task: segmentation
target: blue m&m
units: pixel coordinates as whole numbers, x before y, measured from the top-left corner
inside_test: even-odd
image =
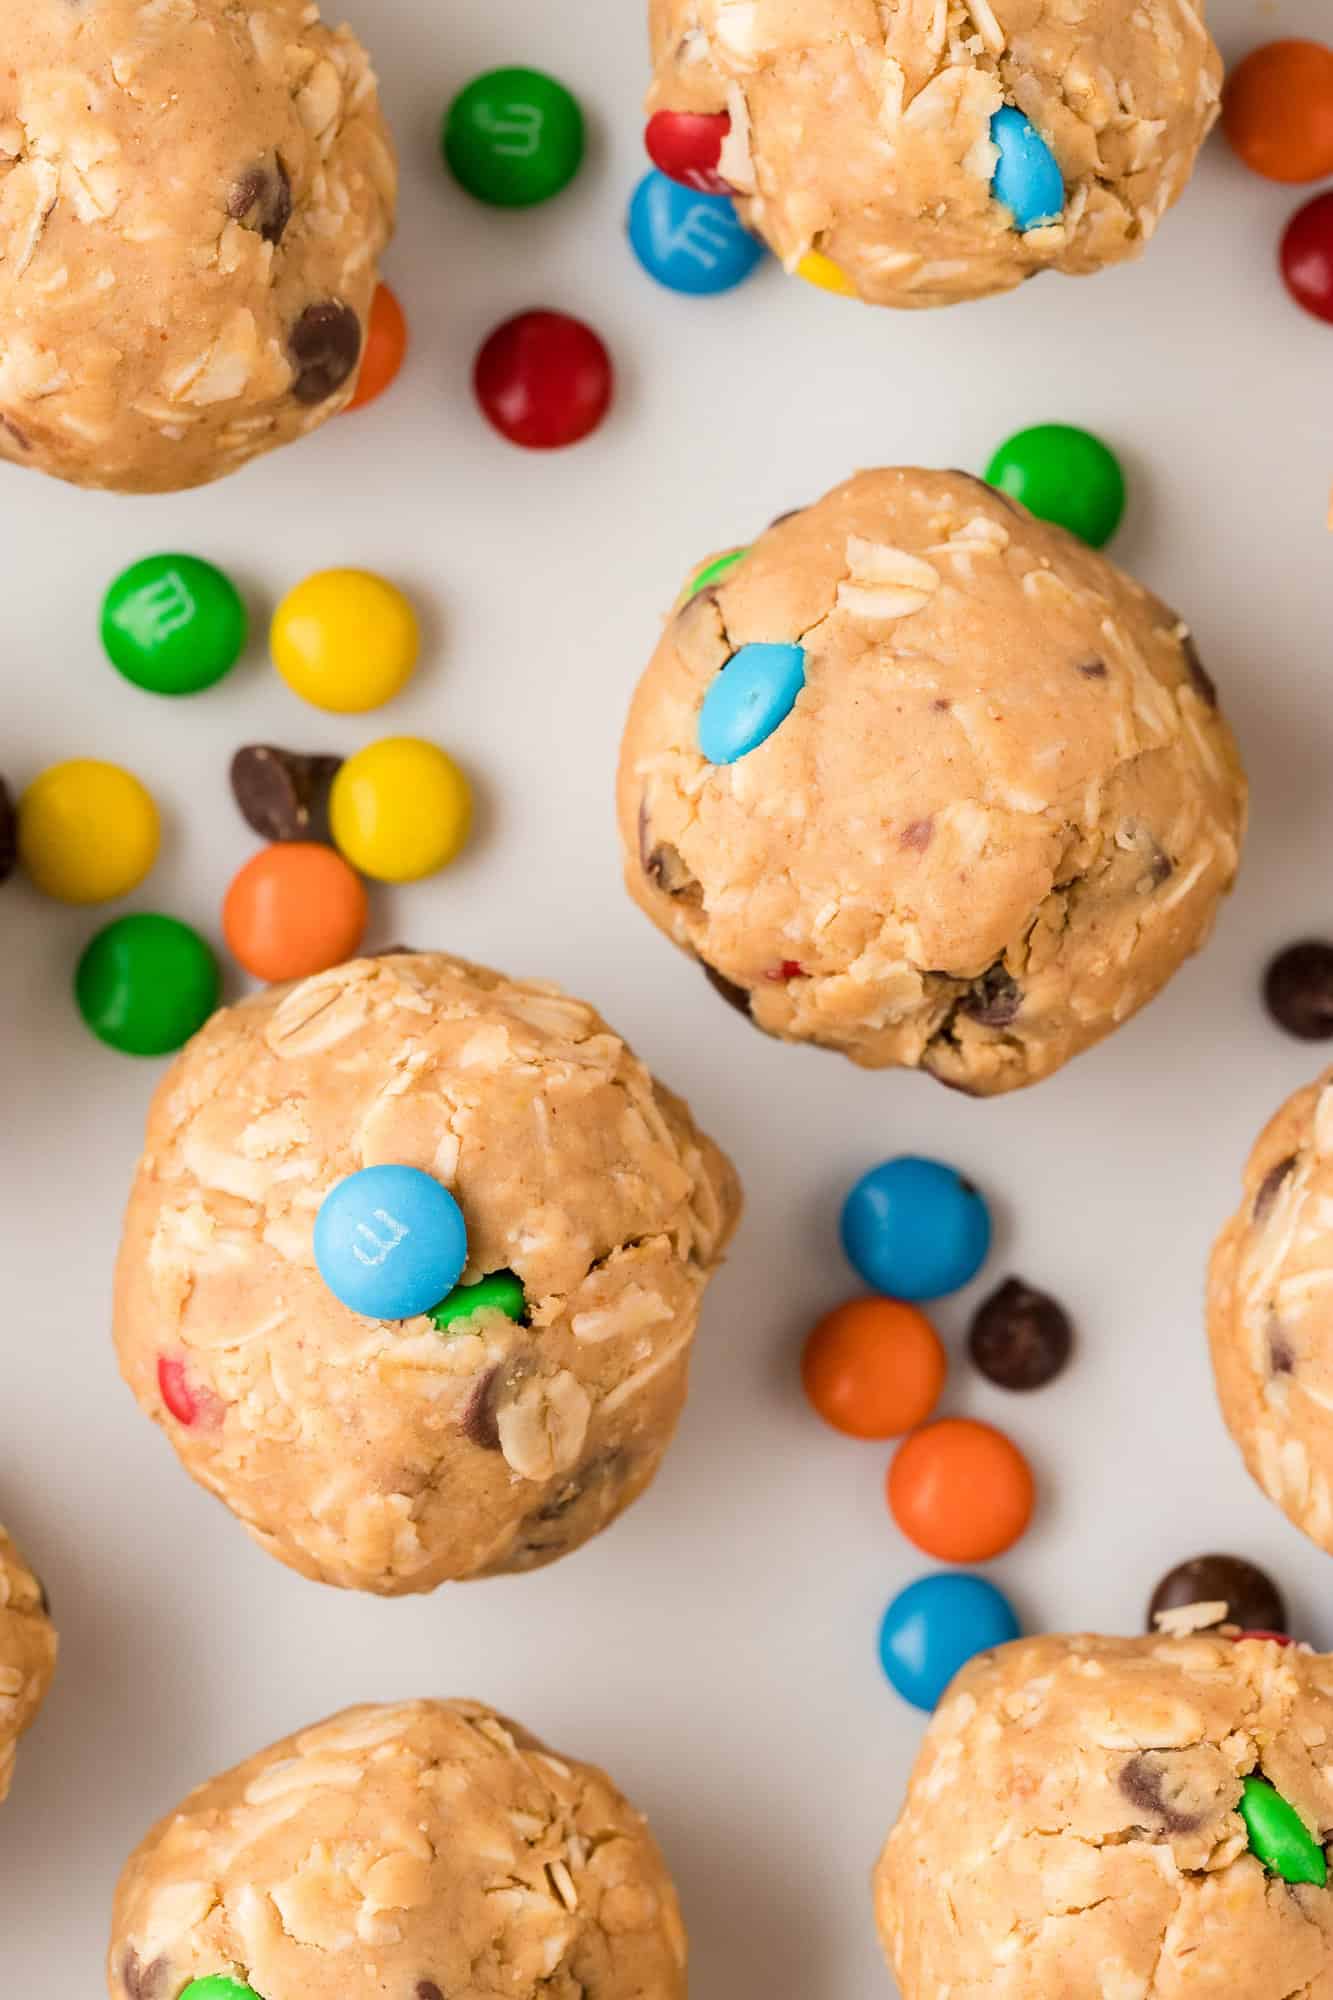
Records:
[[[1049,147],[1022,112],[1006,104],[991,119],[990,138],[1000,154],[992,177],[992,192],[996,200],[1011,211],[1016,229],[1023,232],[1057,221],[1064,211],[1065,191],[1060,169]]]
[[[992,1222],[984,1199],[976,1188],[946,1164],[915,1156],[900,1156],[877,1165],[856,1183],[845,1200],[841,1220],[842,1243],[849,1261],[869,1287],[892,1298],[915,1302],[938,1298],[958,1290],[977,1273],[989,1250]]]
[[[340,1302],[355,1312],[375,1319],[400,1320],[424,1314],[442,1301],[458,1282],[467,1258],[467,1235],[463,1216],[451,1192],[429,1174],[410,1166],[385,1164],[356,1171],[334,1187],[321,1204],[314,1227],[314,1253],[319,1274]]]
[[[669,290],[692,296],[716,295],[741,284],[766,254],[761,243],[741,226],[730,197],[703,193],[681,185],[654,169],[640,181],[630,202],[627,231],[633,252],[647,274]]]
[[[703,756],[714,765],[732,764],[765,742],[789,715],[805,683],[805,653],[802,645],[791,643],[756,642],[741,647],[722,668],[706,692],[699,715],[698,742]]]
[[[979,1653],[1016,1639],[1020,1633],[1019,1621],[1005,1596],[989,1582],[970,1573],[942,1571],[921,1578],[896,1595],[885,1613],[879,1633],[879,1653],[884,1672],[896,1692],[915,1707],[928,1711],[934,1708],[958,1671]]]

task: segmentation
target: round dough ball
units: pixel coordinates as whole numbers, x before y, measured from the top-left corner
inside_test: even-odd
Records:
[[[906,469],[861,473],[813,506],[773,525],[722,581],[680,604],[634,697],[622,749],[618,805],[629,891],[664,932],[701,959],[727,997],[772,1035],[840,1050],[867,1067],[916,1066],[972,1094],[993,1094],[1038,1080],[1112,1030],[1152,997],[1207,936],[1219,898],[1234,878],[1245,813],[1245,784],[1232,739],[1184,624],[1107,560],[965,475]],[[701,700],[739,647],[768,640],[803,647],[805,683],[785,721],[738,762],[712,766],[698,748]]]
[[[793,271],[813,255],[815,281],[878,305],[938,306],[1006,290],[1045,269],[1083,275],[1137,255],[1189,179],[1196,155],[1220,108],[1221,59],[1203,24],[1203,0],[1154,0],[1150,8],[1103,0],[1053,7],[1035,0],[651,0],[654,79],[648,109],[730,115],[718,171],[736,193],[741,216]],[[1058,221],[1022,231],[991,190],[998,157],[990,122],[1006,104],[1025,114],[1054,156],[1065,186],[1065,206]]]
[[[0,1525],[0,1803],[7,1797],[14,1771],[18,1739],[33,1722],[49,1688],[56,1662],[57,1640],[42,1586]]]
[[[401,953],[351,962],[297,985],[275,988],[218,1013],[177,1060],[156,1093],[126,1223],[116,1281],[116,1334],[122,1370],[144,1409],[165,1428],[190,1473],[236,1512],[266,1549],[310,1578],[391,1595],[428,1590],[447,1580],[538,1567],[583,1544],[639,1495],[651,1481],[679,1418],[702,1294],[737,1219],[741,1197],[731,1165],[593,1009],[547,985],[516,981],[443,955]],[[526,1324],[493,1309],[441,1334],[427,1316],[391,1323],[362,1317],[341,1304],[317,1273],[311,1241],[324,1195],[351,1172],[396,1162],[441,1179],[460,1202],[469,1238],[464,1284],[509,1269],[525,1288]]]
[[[194,1979],[217,1974],[247,1983],[262,2000],[468,2000],[501,1993],[515,2000],[685,2000],[686,1940],[672,1879],[643,1819],[598,1769],[551,1755],[529,1734],[475,1701],[421,1701],[351,1709],[279,1743],[196,1790],[154,1828],[126,1864],[115,1899],[108,1971],[111,2000],[168,2000]]]
[[[1333,1995],[1333,1886],[1286,1885],[1251,1853],[1238,1805],[1246,1775],[1266,1777],[1321,1842],[1333,1832],[1333,1781],[1326,1750],[1333,1727],[1333,1658],[1265,1642],[1199,1635],[1191,1638],[1055,1636],[1016,1641],[971,1662],[956,1679],[929,1725],[902,1810],[874,1873],[879,1932],[906,2000],[1222,2000],[1285,2000]]]
[[[326,29],[308,0],[30,1],[9,11],[0,66],[0,455],[84,486],[139,492],[171,491],[207,482],[323,423],[352,397],[380,253],[392,230],[397,170],[366,55],[350,31]]]
[[[1262,1132],[1245,1167],[1243,1200],[1214,1245],[1209,1274],[1208,1321],[1214,1371],[1223,1415],[1253,1477],[1290,1519],[1324,1549],[1333,1552],[1333,1297],[1327,1287],[1333,1244],[1333,1079],[1332,1068],[1287,1101]]]

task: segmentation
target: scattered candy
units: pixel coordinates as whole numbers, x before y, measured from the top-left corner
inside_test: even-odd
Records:
[[[4,780],[0,778],[0,882],[7,880],[14,871],[18,855],[18,826],[17,813],[8,787]]]
[[[1157,1584],[1148,1607],[1145,1630],[1152,1632],[1159,1629],[1161,1614],[1199,1605],[1220,1605],[1225,1607],[1213,1622],[1234,1624],[1243,1628],[1282,1633],[1288,1625],[1286,1606],[1276,1584],[1259,1568],[1245,1559],[1225,1554],[1206,1554],[1183,1562],[1166,1574]]]
[[[461,186],[475,198],[497,207],[531,207],[552,198],[570,183],[581,166],[585,145],[584,118],[578,102],[567,88],[549,75],[523,66],[491,69],[473,79],[454,99],[447,112],[442,141],[445,162]]]
[[[1276,182],[1309,182],[1333,173],[1333,49],[1306,39],[1281,39],[1256,47],[1229,73],[1222,95],[1222,123],[1227,139],[1242,162],[1254,172]]]
[[[1024,429],[1003,442],[984,473],[987,482],[1028,508],[1036,517],[1066,529],[1093,548],[1101,548],[1115,533],[1123,514],[1127,494],[1122,470],[1114,454],[1094,435],[1073,425],[1047,424]]]
[[[1277,1025],[1296,1039],[1311,1041],[1333,1038],[1333,946],[1313,939],[1290,945],[1275,956],[1265,971],[1263,986],[1264,1005]]]
[[[1247,1829],[1250,1849],[1269,1871],[1289,1883],[1304,1883],[1324,1887],[1327,1882],[1327,1866],[1324,1851],[1308,1830],[1294,1807],[1265,1779],[1251,1775],[1244,1779],[1239,1810]]]
[[[863,1176],[849,1192],[842,1210],[841,1233],[845,1254],[860,1276],[873,1289],[894,1298],[919,1301],[942,1297],[961,1288],[978,1272],[989,1250],[991,1226],[987,1205],[978,1190],[953,1169],[935,1161],[913,1156],[902,1156],[882,1163]]]
[[[749,552],[748,545],[717,557],[703,566],[692,579],[685,592],[686,600],[691,599],[705,589],[719,582],[735,568]]]
[[[39,890],[59,901],[79,906],[107,902],[131,892],[148,874],[158,855],[161,825],[154,801],[139,779],[122,767],[92,759],[74,759],[50,767],[29,784],[18,803],[18,854],[24,868]]]
[[[1326,322],[1333,322],[1333,192],[1325,192],[1298,209],[1287,225],[1280,244],[1280,268],[1288,291],[1297,304],[1314,316]]]
[[[939,1572],[919,1579],[894,1597],[885,1614],[879,1633],[879,1655],[885,1674],[899,1696],[923,1711],[932,1711],[957,1673],[975,1655],[1015,1640],[1021,1629],[1011,1605],[998,1589],[982,1578],[960,1572]]]
[[[220,1421],[224,1407],[214,1393],[191,1382],[184,1357],[163,1355],[158,1358],[157,1373],[159,1392],[168,1411],[183,1427],[190,1428],[200,1424],[210,1426]]]
[[[889,1468],[885,1486],[890,1510],[901,1531],[922,1551],[944,1562],[982,1562],[1003,1553],[1022,1536],[1030,1522],[1035,1498],[1033,1477],[1026,1458],[1006,1435],[986,1424],[969,1419],[951,1418],[937,1421],[913,1433],[898,1449]]]
[[[220,977],[216,958],[207,943],[192,928],[166,915],[144,913],[125,916],[107,925],[92,938],[80,958],[75,975],[75,997],[84,1022],[99,1039],[120,1052],[141,1056],[157,1056],[176,1051],[200,1029],[219,1003]]]
[[[311,705],[334,713],[360,713],[380,707],[401,691],[413,673],[421,647],[417,617],[407,597],[386,579],[358,569],[333,569],[310,575],[281,601],[273,617],[269,642],[275,667],[292,691]]]
[[[180,1995],[180,2000],[260,2000],[260,1996],[249,1985],[228,1976],[220,1975],[211,1975],[191,1982]]]
[[[365,407],[381,396],[392,384],[402,369],[408,346],[408,332],[406,318],[397,295],[382,281],[377,287],[372,303],[356,390],[346,409],[351,412]]]
[[[1022,112],[1007,104],[992,116],[989,135],[999,154],[992,180],[992,192],[996,200],[1011,211],[1016,228],[1022,233],[1059,220],[1064,210],[1065,192],[1060,168],[1049,147]]]
[[[338,849],[360,872],[378,880],[401,883],[420,879],[443,868],[456,857],[466,842],[471,827],[472,805],[469,783],[455,762],[436,745],[418,738],[396,737],[379,740],[356,753],[341,766],[332,786],[329,809],[332,834]]]
[[[600,338],[586,324],[556,311],[536,310],[519,315],[496,328],[481,347],[474,368],[474,391],[485,418],[510,442],[528,449],[545,450],[565,447],[583,440],[601,424],[613,400],[614,376],[610,357]]]
[[[244,603],[231,580],[211,563],[188,555],[164,554],[145,558],[121,573],[106,592],[101,615],[101,641],[111,662],[126,679],[146,691],[168,696],[189,695],[210,687],[227,674],[243,653],[248,638],[248,617]]]
[[[771,736],[791,712],[805,683],[805,650],[795,643],[754,642],[741,647],[724,665],[707,690],[699,714],[698,741],[701,754],[713,765],[728,765],[751,753]]]
[[[502,1269],[473,1284],[456,1286],[442,1302],[429,1310],[427,1315],[440,1333],[461,1331],[466,1322],[482,1312],[498,1312],[517,1322],[525,1320],[527,1308],[524,1290],[521,1282],[512,1271]]]
[[[321,1278],[338,1299],[352,1311],[380,1320],[401,1320],[428,1313],[452,1292],[466,1263],[467,1235],[463,1216],[453,1195],[433,1176],[410,1166],[385,1164],[354,1172],[335,1186],[320,1204],[314,1227],[314,1256]]]
[[[335,755],[294,753],[272,745],[249,745],[236,751],[230,767],[231,788],[239,809],[247,824],[266,841],[329,840],[328,799],[332,783],[343,761]]]
[[[765,254],[763,245],[743,227],[728,196],[695,192],[654,169],[641,179],[631,199],[628,217],[629,241],[636,257],[647,274],[670,291],[693,296],[712,296],[732,289],[749,277]]]
[[[1055,1299],[1011,1276],[976,1309],[969,1332],[969,1350],[975,1367],[998,1387],[1026,1392],[1046,1385],[1062,1372],[1072,1352],[1073,1330],[1068,1316]]]
[[[942,1343],[928,1319],[917,1308],[896,1300],[876,1297],[851,1300],[824,1316],[809,1335],[803,1350],[801,1369],[804,1392],[817,1414],[840,1433],[864,1439],[899,1437],[925,1421],[934,1409],[944,1384],[948,1364]]]
[[[732,193],[729,185],[718,172],[723,145],[732,125],[728,113],[702,113],[661,110],[651,115],[644,134],[646,151],[654,166],[670,179],[699,192],[721,195]]]
[[[841,266],[821,252],[812,250],[806,253],[796,266],[797,275],[812,286],[840,296],[857,297],[856,287]]]
[[[252,857],[235,875],[223,901],[222,926],[227,947],[245,970],[263,981],[274,982],[310,977],[356,955],[369,918],[365,887],[344,858],[324,844],[295,841],[270,845]]]
[[[1247,1630],[1239,1631],[1235,1636],[1235,1643],[1250,1641],[1264,1643],[1271,1643],[1283,1648],[1289,1647],[1293,1642],[1290,1635],[1268,1630]]]

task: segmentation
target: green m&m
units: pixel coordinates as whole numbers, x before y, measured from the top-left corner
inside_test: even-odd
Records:
[[[1239,1810],[1247,1828],[1250,1848],[1268,1870],[1287,1882],[1325,1886],[1327,1881],[1327,1865],[1324,1851],[1309,1832],[1295,1809],[1263,1777],[1245,1777]]]
[[[743,547],[722,555],[707,563],[695,574],[687,588],[686,599],[691,599],[708,587],[719,582],[737,566],[749,552],[749,547]]]
[[[1124,475],[1116,456],[1094,435],[1077,427],[1061,424],[1045,424],[1022,430],[1003,442],[984,473],[987,482],[1029,509],[1036,517],[1062,527],[1092,547],[1101,548],[1112,537],[1123,515],[1126,497]]]
[[[117,919],[95,934],[80,957],[75,976],[75,999],[85,1023],[98,1038],[121,1053],[157,1057],[178,1049],[203,1025],[219,1003],[220,977],[216,957],[204,939],[188,925],[166,915],[139,913]]]
[[[501,207],[529,207],[555,196],[573,179],[582,161],[585,143],[584,122],[580,106],[568,89],[546,73],[521,67],[495,69],[475,77],[454,99],[447,112],[443,134],[443,155],[453,175],[468,193],[488,204]]]
[[[427,1315],[440,1333],[463,1332],[463,1323],[481,1312],[499,1312],[520,1323],[526,1315],[526,1300],[522,1284],[511,1270],[494,1272],[473,1285],[458,1285]]]
[[[260,1996],[247,1983],[227,1975],[209,1975],[193,1981],[184,1988],[179,2000],[260,2000]]]
[[[114,666],[128,681],[150,692],[174,697],[196,693],[216,683],[235,665],[246,645],[248,624],[245,606],[234,584],[217,567],[201,559],[181,554],[162,554],[142,559],[117,577],[104,598],[101,621],[102,643]]]

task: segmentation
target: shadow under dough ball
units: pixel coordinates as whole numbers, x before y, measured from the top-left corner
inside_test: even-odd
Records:
[[[350,1709],[273,1746],[196,1790],[149,1833],[124,1868],[115,1898],[108,1968],[110,2000],[166,2000],[167,1995],[254,1995],[256,2000],[430,2000],[503,1992],[511,2000],[564,2000],[583,1994],[611,2000],[685,2000],[686,1939],[674,1886],[647,1824],[599,1769],[549,1752],[527,1732],[475,1701],[419,1701]]]
[[[1222,1993],[1262,2000],[1325,1992],[1333,1978],[1333,1895],[1320,1842],[1333,1823],[1333,1786],[1324,1749],[1333,1725],[1333,1657],[1201,1634],[1186,1639],[1053,1636],[1020,1640],[973,1659],[947,1690],[927,1730],[903,1807],[874,1873],[875,1918],[904,2000],[982,1993],[996,2000],[1059,2000],[1116,1994],[1210,2000]]]
[[[55,1669],[57,1641],[43,1587],[0,1526],[0,1803],[6,1799],[12,1781],[19,1739],[35,1719],[45,1697]]]
[[[121,1368],[143,1408],[164,1427],[190,1474],[223,1500],[277,1558],[315,1579],[390,1595],[432,1589],[443,1581],[538,1567],[581,1545],[650,1484],[680,1415],[702,1295],[739,1215],[740,1190],[729,1162],[592,1008],[545,984],[520,982],[443,955],[401,953],[353,961],[297,985],[269,989],[217,1014],[179,1057],[157,1091],[127,1216],[116,1277],[115,1328]],[[379,1302],[393,1319],[350,1308],[322,1277],[316,1219],[328,1197],[369,1168],[409,1178],[436,1207],[461,1215],[467,1259],[448,1301]],[[359,1285],[371,1282],[398,1225],[375,1205],[351,1235]]]
[[[647,109],[657,117],[684,113],[724,122],[710,184],[734,189],[740,214],[790,268],[872,303],[905,307],[939,305],[1007,290],[1045,269],[1085,275],[1139,254],[1185,185],[1220,103],[1221,62],[1197,0],[1158,0],[1140,9],[1112,0],[1042,8],[1026,0],[977,0],[970,6],[823,0],[816,7],[785,0],[652,0],[651,31],[654,78]]]
[[[380,254],[392,232],[398,173],[367,55],[349,29],[326,27],[306,0],[193,0],[189,6],[143,6],[140,0],[102,0],[93,8],[59,0],[25,0],[0,26],[0,130],[23,135],[0,185],[0,455],[82,486],[157,493],[203,484],[318,426],[353,395]]]
[[[1237,750],[1185,623],[1105,558],[965,474],[895,469],[863,473],[767,531],[710,586],[684,591],[632,701],[621,750],[617,804],[627,888],[659,928],[704,964],[722,996],[770,1035],[838,1050],[867,1067],[912,1066],[976,1095],[1034,1083],[1129,1019],[1203,942],[1238,866],[1247,794]]]
[[[1213,1364],[1223,1415],[1254,1479],[1291,1520],[1322,1548],[1333,1553],[1333,1293],[1329,1284],[1333,1245],[1333,1069],[1289,1098],[1270,1121],[1253,1148],[1244,1172],[1242,1201],[1214,1245],[1209,1271],[1208,1322]]]

